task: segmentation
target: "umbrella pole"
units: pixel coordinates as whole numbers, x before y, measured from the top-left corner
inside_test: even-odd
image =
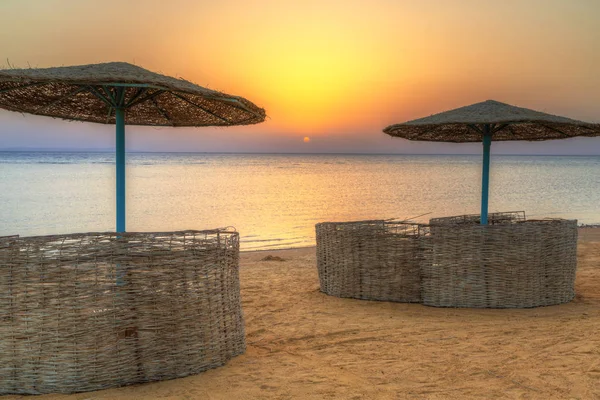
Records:
[[[116,122],[116,232],[126,232],[125,221],[125,110],[122,108],[116,108],[115,112]]]
[[[491,133],[491,129],[489,124],[485,124],[483,128],[484,133],[483,140],[483,159],[482,182],[481,212],[480,225],[488,225],[488,206],[489,184],[490,153],[490,149],[492,140]]]
[[[125,131],[124,114],[125,112],[123,108],[115,108],[116,130],[116,232],[119,233],[125,232]],[[122,269],[120,264],[116,264],[116,282],[117,286],[122,286],[126,284],[125,279],[125,271]]]
[[[116,126],[116,168],[117,212],[116,222],[117,226],[117,233],[121,233],[126,231],[125,218],[125,109],[121,107],[115,108]],[[138,311],[135,307],[130,310],[131,314],[130,320],[126,322],[125,328],[123,334],[125,338],[131,337],[134,339],[135,355],[137,361],[138,375],[144,376],[141,360],[137,317]],[[123,268],[119,262],[116,266],[116,272],[117,276],[116,285],[119,286],[131,285],[130,271],[126,268]],[[125,288],[123,293],[125,303],[129,303],[128,298],[131,294],[129,289]]]

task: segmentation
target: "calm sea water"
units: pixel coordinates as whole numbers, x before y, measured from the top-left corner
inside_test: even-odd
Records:
[[[315,244],[314,224],[318,222],[369,219],[408,218],[428,214],[416,219],[425,222],[431,217],[479,212],[481,170],[481,156],[332,155],[176,154],[172,153],[133,153],[127,157],[127,227],[129,231],[159,231],[212,228],[234,226],[241,234],[243,249],[288,248]],[[0,235],[16,234],[33,235],[115,230],[114,153],[42,153],[0,152]],[[553,217],[576,218],[582,224],[600,223],[600,157],[544,156],[492,156],[490,211],[525,210],[528,217]]]

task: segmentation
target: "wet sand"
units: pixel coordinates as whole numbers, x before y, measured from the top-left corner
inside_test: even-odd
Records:
[[[458,399],[481,398],[556,399],[600,399],[600,229],[582,228],[580,233],[576,300],[564,305],[521,310],[438,309],[415,304],[376,302],[330,297],[319,292],[314,248],[243,253],[241,261],[241,282],[248,348],[246,354],[235,358],[223,367],[185,378],[72,395],[47,395],[34,397],[41,400],[60,399],[403,399]],[[268,255],[280,257],[285,260],[260,261]],[[6,400],[25,397],[5,396]]]

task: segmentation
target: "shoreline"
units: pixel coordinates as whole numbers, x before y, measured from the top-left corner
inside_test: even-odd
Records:
[[[600,240],[600,224],[593,224],[591,225],[578,225],[578,232],[581,241],[581,235],[585,235],[587,239],[588,236],[595,237],[597,233],[597,239]],[[291,250],[316,249],[316,244],[313,245],[283,248],[271,249],[242,250],[240,250],[240,253],[246,253],[269,252],[274,252]]]
[[[284,248],[270,249],[266,249],[246,250],[240,250],[240,253],[248,253],[267,252],[271,251],[273,252],[278,251],[299,250],[316,248],[316,244],[314,245],[295,247]]]

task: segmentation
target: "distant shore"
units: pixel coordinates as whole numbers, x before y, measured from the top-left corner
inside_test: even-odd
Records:
[[[301,156],[306,155],[314,155],[333,156],[337,155],[344,156],[476,156],[481,157],[481,153],[477,152],[463,153],[384,153],[334,152],[237,152],[215,151],[168,151],[146,150],[127,150],[128,154],[183,154],[232,155],[288,155],[292,156],[297,155]],[[71,149],[67,148],[0,148],[0,153],[23,152],[56,153],[114,153],[116,149],[112,148],[87,149],[83,148]],[[542,154],[518,153],[494,153],[494,156],[512,156],[535,157],[600,157],[600,154],[582,154],[580,152],[576,154],[558,154],[554,153]]]

